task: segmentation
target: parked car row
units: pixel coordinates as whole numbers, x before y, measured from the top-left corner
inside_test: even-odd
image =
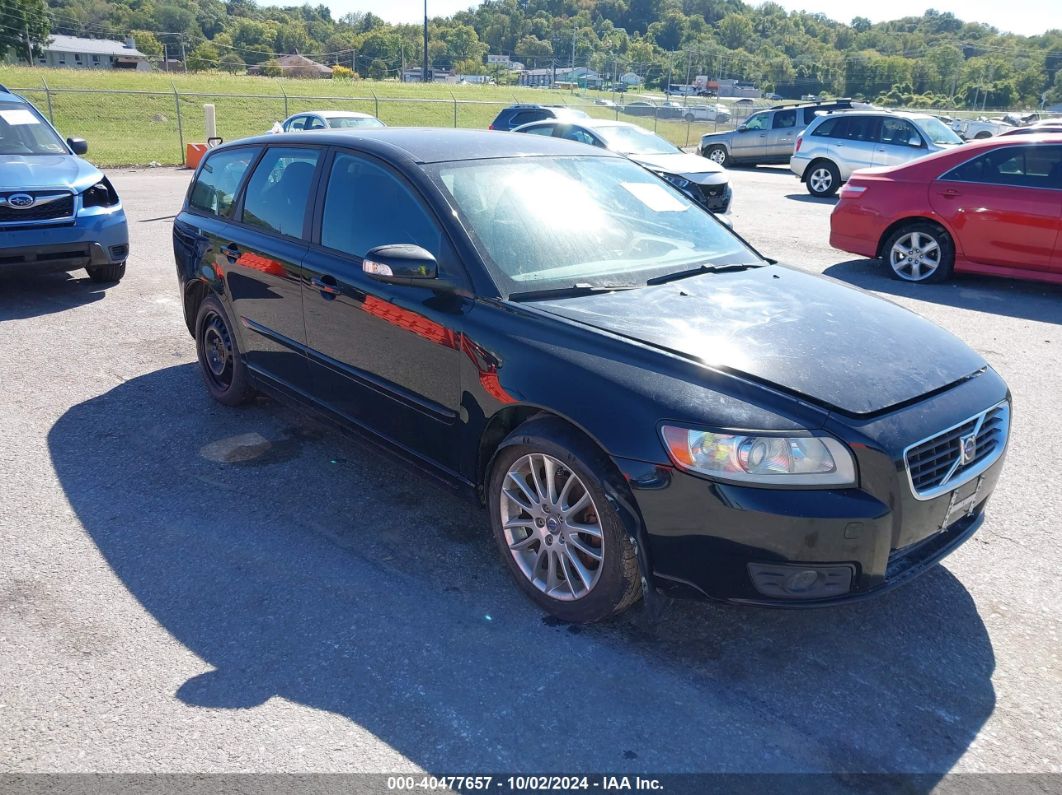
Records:
[[[702,135],[699,148],[700,154],[723,166],[735,164],[748,165],[779,163],[788,163],[792,153],[797,134],[817,118],[817,114],[868,106],[848,99],[798,105],[776,106],[753,114],[734,130]]]
[[[980,355],[937,326],[871,294],[767,260],[711,214],[705,187],[729,186],[720,163],[682,153],[636,125],[548,112],[508,132],[387,128],[298,130],[228,142],[205,153],[173,224],[173,247],[184,318],[208,394],[232,407],[260,391],[312,410],[469,494],[486,508],[495,545],[517,586],[542,608],[565,621],[600,621],[662,591],[772,607],[816,606],[861,599],[904,584],[958,547],[979,528],[1003,466],[1010,428],[1010,394],[1003,380]],[[836,243],[886,258],[901,278],[965,267],[969,248],[952,230],[971,228],[958,212],[943,236],[897,209],[940,215],[966,191],[985,208],[984,184],[1045,193],[1058,181],[1062,139],[1044,136],[939,152],[902,167],[853,174],[835,211]],[[74,235],[92,255],[96,218],[122,219],[120,203],[103,176],[75,156],[84,142],[62,140],[25,102],[0,100],[1,178],[32,181],[52,169],[68,174],[71,215],[52,219],[18,250],[48,252],[41,233]],[[1041,236],[1019,244],[1041,255],[1062,221],[1055,189],[1055,216],[1040,215]],[[0,216],[20,211],[27,185],[0,184]],[[938,167],[951,177],[935,185],[943,210],[918,197]],[[501,122],[508,127],[530,108],[523,105]],[[885,129],[884,116],[853,112]],[[808,120],[854,118],[840,112]]]

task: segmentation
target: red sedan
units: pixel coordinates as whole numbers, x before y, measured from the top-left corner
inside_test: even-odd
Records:
[[[835,248],[884,261],[896,277],[910,282],[939,282],[947,279],[954,271],[1062,283],[1062,134],[1043,134],[985,139],[898,166],[857,171],[840,192],[840,200],[832,212],[830,243]]]

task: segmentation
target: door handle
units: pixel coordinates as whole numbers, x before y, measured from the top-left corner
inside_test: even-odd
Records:
[[[224,255],[229,261],[229,262],[234,264],[239,258],[241,253],[239,247],[234,243],[229,243],[223,250]]]
[[[946,198],[951,198],[956,197],[960,195],[960,191],[956,189],[952,188],[945,188],[940,191],[940,195]]]
[[[325,274],[323,277],[311,277],[311,285],[321,293],[322,297],[331,300],[336,296],[340,294],[341,291],[334,277]]]

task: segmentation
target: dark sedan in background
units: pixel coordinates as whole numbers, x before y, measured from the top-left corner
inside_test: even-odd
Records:
[[[732,195],[729,177],[724,168],[715,162],[685,152],[659,136],[637,125],[627,122],[586,118],[579,120],[552,120],[535,122],[515,128],[513,132],[555,137],[604,148],[623,155],[662,177],[719,216],[726,216],[730,211]]]
[[[868,294],[767,261],[687,196],[621,156],[550,137],[455,130],[390,129],[366,132],[277,135],[235,142],[210,151],[196,174],[172,232],[182,300],[208,391],[220,402],[235,405],[259,388],[313,408],[483,499],[501,556],[521,589],[543,608],[568,621],[603,620],[657,588],[770,606],[820,605],[867,596],[906,581],[964,542],[979,525],[1001,469],[1009,430],[1010,399],[1006,385],[978,354],[933,324]]]

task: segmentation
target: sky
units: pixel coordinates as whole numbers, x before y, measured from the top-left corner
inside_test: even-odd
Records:
[[[949,11],[964,21],[985,22],[1001,30],[1026,35],[1043,34],[1048,27],[1062,28],[1062,6],[1055,0],[891,0],[887,3],[872,3],[865,0],[777,0],[781,5],[789,10],[820,12],[833,19],[849,23],[854,16],[863,16],[876,22],[908,16],[920,16],[930,6],[941,12]],[[424,0],[323,0],[337,18],[351,11],[370,11],[391,23],[418,22],[423,19]],[[428,0],[429,16],[447,16],[477,4],[469,0]],[[301,5],[303,0],[292,0],[283,4]],[[311,0],[315,5],[322,0]]]

